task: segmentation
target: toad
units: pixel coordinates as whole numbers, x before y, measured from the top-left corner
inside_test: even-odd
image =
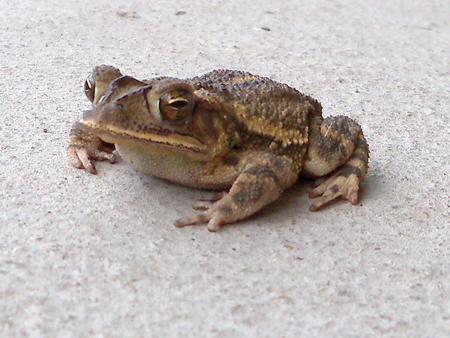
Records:
[[[220,225],[234,223],[249,217],[274,201],[301,176],[316,179],[310,197],[315,199],[309,210],[316,211],[337,198],[343,198],[355,205],[358,201],[359,186],[368,169],[369,149],[359,124],[345,116],[322,117],[322,107],[318,101],[285,84],[245,72],[230,70],[214,70],[204,75],[188,79],[162,77],[141,81],[129,76],[125,76],[115,67],[103,65],[95,68],[85,83],[85,93],[94,106],[71,128],[67,153],[74,167],[96,174],[94,162],[104,160],[115,163],[114,149],[127,162],[141,172],[191,187],[221,191],[211,201],[198,201],[193,207],[202,212],[174,221],[177,227],[206,223],[209,231],[216,231]]]

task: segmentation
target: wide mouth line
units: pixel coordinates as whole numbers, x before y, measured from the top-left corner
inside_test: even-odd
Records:
[[[86,129],[91,131],[96,134],[101,138],[101,136],[106,136],[111,139],[119,141],[120,140],[132,140],[144,143],[149,143],[161,145],[179,149],[180,148],[197,152],[202,152],[206,150],[206,146],[194,137],[188,135],[178,134],[169,131],[162,133],[149,133],[137,135],[126,131],[120,131],[109,128],[108,127],[100,129],[94,124],[82,119],[81,122]],[[143,135],[148,137],[142,137]],[[108,143],[114,143],[113,141]]]

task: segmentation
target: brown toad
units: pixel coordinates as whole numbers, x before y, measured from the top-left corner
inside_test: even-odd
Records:
[[[114,148],[129,163],[142,172],[192,187],[223,191],[230,190],[211,201],[199,201],[193,208],[205,210],[192,216],[179,219],[174,223],[177,227],[208,222],[208,229],[215,232],[219,225],[237,222],[248,217],[275,200],[301,176],[319,178],[309,197],[318,197],[309,210],[315,211],[339,196],[357,204],[360,183],[367,171],[369,149],[360,127],[354,120],[344,116],[322,118],[322,108],[318,101],[288,86],[266,78],[239,71],[215,70],[202,76],[183,80],[167,77],[143,81],[123,75],[115,67],[103,65],[95,68],[85,84],[85,91],[93,106],[72,129],[69,138],[68,155],[75,168],[85,168],[91,173],[96,173],[93,160],[107,160],[114,163]]]

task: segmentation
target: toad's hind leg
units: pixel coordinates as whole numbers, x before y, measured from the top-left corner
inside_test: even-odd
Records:
[[[310,211],[316,211],[331,201],[340,197],[348,200],[354,205],[358,203],[358,192],[360,183],[367,172],[368,166],[369,151],[367,142],[363,135],[361,128],[354,120],[344,116],[336,116],[325,119],[321,124],[311,127],[310,136],[310,144],[304,164],[303,171],[306,175],[318,178],[314,184],[314,188],[310,194],[311,198],[318,197],[310,207]]]

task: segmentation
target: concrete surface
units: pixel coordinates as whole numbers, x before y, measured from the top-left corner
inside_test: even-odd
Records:
[[[0,337],[450,337],[449,205],[450,169],[450,4],[448,0],[377,1],[371,0],[243,1],[27,1],[16,2],[0,0]],[[209,192],[190,189],[139,174],[123,162],[99,165],[97,177],[71,167],[65,153],[67,133],[71,125],[89,106],[81,87],[93,65],[109,63],[138,78],[166,75],[188,77],[221,67],[246,70],[287,83],[321,100],[325,114],[346,114],[360,121],[371,148],[370,170],[364,182],[360,206],[339,202],[318,213],[309,212],[309,182],[301,182],[278,202],[254,218],[211,235],[204,227],[175,228],[172,221],[191,212],[192,201],[211,196]]]

